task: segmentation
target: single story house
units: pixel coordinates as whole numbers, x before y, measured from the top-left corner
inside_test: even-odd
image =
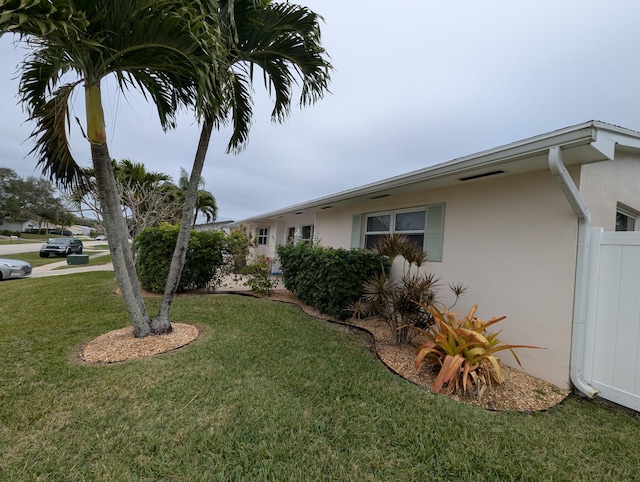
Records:
[[[454,309],[464,313],[474,304],[479,304],[477,315],[484,319],[503,315],[501,339],[507,343],[537,345],[545,350],[524,349],[517,351],[525,371],[567,389],[572,384],[590,397],[602,388],[595,388],[600,354],[615,351],[615,345],[597,348],[595,342],[608,336],[590,325],[590,310],[604,309],[593,306],[593,260],[591,242],[593,233],[640,230],[640,132],[596,121],[590,121],[303,203],[239,221],[255,235],[259,251],[274,257],[276,245],[301,239],[317,239],[322,246],[370,248],[381,234],[397,232],[407,234],[422,243],[430,261],[424,268],[437,274],[443,283],[464,283],[469,289]],[[636,356],[640,335],[640,303],[630,330],[617,336],[633,341],[631,362],[625,361],[627,371],[634,367],[634,378],[621,391],[640,395],[640,356]],[[639,299],[640,281],[630,289],[632,299]],[[510,354],[504,352],[503,363],[516,366]],[[622,361],[612,360],[619,373]],[[640,264],[631,270],[640,273]],[[620,376],[604,374],[603,378]]]
[[[40,229],[40,225],[36,221],[30,220],[18,220],[16,221],[0,220],[0,231],[9,231],[21,233],[24,232],[29,232],[35,229]]]

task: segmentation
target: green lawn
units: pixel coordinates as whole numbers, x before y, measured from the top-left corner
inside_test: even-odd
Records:
[[[634,480],[640,472],[640,419],[573,396],[544,414],[493,413],[436,396],[393,375],[379,363],[361,336],[345,333],[301,313],[295,306],[233,295],[178,296],[173,305],[173,320],[197,324],[203,333],[190,346],[159,356],[107,366],[88,366],[76,360],[81,345],[102,333],[128,325],[120,300],[114,293],[113,272],[97,272],[0,282],[0,480],[160,480],[183,481],[242,480],[440,480],[445,481]],[[160,299],[150,297],[148,304],[155,311]]]

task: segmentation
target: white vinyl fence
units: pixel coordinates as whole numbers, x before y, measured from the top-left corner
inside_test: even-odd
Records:
[[[588,286],[588,303],[586,323],[585,364],[585,380],[598,390],[601,397],[640,412],[640,232],[603,232],[600,227],[592,230],[591,244],[590,275]]]

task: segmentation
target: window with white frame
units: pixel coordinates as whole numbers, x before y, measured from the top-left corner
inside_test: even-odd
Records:
[[[635,231],[636,227],[636,221],[638,216],[638,212],[618,203],[616,213],[616,220],[615,231]]]
[[[424,244],[425,233],[426,211],[424,209],[418,210],[383,213],[369,215],[366,217],[365,228],[365,238],[364,247],[368,249],[373,249],[384,235],[393,233],[402,234],[406,236],[419,247],[423,248]]]
[[[445,203],[439,203],[413,208],[367,214],[353,214],[351,242],[351,248],[363,247],[369,249],[374,247],[384,235],[396,233],[405,235],[426,252],[428,261],[442,261],[444,236],[444,219]]]
[[[268,246],[269,229],[268,227],[264,227],[262,228],[258,228],[257,233],[257,244],[260,246]]]

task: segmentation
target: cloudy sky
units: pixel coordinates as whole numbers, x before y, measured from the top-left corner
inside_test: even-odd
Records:
[[[595,119],[640,131],[640,3],[636,0],[539,0],[535,1],[493,0],[401,0],[394,2],[375,0],[296,0],[324,16],[323,42],[334,66],[329,96],[306,110],[295,108],[285,125],[270,123],[270,101],[257,75],[255,98],[255,119],[247,149],[239,155],[225,155],[229,131],[214,133],[203,175],[208,189],[218,198],[219,220],[239,220],[529,137]],[[178,130],[163,134],[154,112],[139,96],[121,94],[107,85],[104,90],[111,157],[144,163],[149,170],[165,172],[177,179],[182,166],[190,170],[200,130],[189,113],[181,115]],[[28,138],[32,128],[17,101],[16,68],[25,53],[14,46],[11,35],[0,38],[0,167],[11,167],[21,176],[39,175],[33,158],[27,155],[33,146]],[[81,163],[90,164],[88,147],[76,128],[71,135],[74,154]],[[72,114],[85,119],[80,101]]]

